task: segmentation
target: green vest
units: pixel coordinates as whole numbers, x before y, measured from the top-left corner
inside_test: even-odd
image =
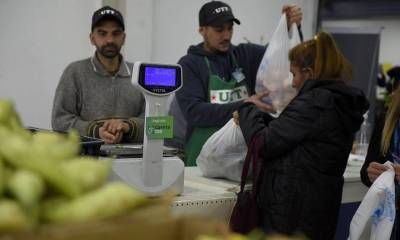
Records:
[[[223,80],[217,75],[213,74],[211,70],[209,61],[207,57],[205,57],[205,61],[209,71],[208,92],[208,102],[214,104],[222,104],[234,102],[242,100],[248,98],[248,90],[245,85],[244,76],[241,72],[241,69],[239,68],[235,58],[233,56],[234,63],[236,67],[235,71],[232,74],[234,78],[227,81]],[[204,144],[211,135],[220,129],[220,127],[195,127],[185,147],[185,162],[186,166],[196,166],[196,160]]]

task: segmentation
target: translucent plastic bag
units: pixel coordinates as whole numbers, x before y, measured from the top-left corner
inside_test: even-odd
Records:
[[[292,86],[292,76],[290,73],[290,65],[288,57],[290,48],[300,43],[299,33],[295,23],[292,24],[290,31],[291,38],[289,38],[289,33],[287,27],[286,15],[282,14],[281,18],[275,31],[272,36],[262,60],[259,66],[256,79],[256,93],[267,90],[270,92],[269,96],[263,100],[268,103],[272,103],[279,113],[282,111],[295,95],[296,93]]]
[[[221,129],[213,134],[204,144],[200,153],[196,160],[196,164],[200,169],[205,177],[209,177],[224,178],[235,181],[240,182],[243,166],[247,151],[247,147],[243,135],[239,126],[232,119],[226,123]]]
[[[350,231],[348,240],[353,240],[368,239],[366,235],[370,235],[369,240],[388,240],[390,239],[396,213],[395,202],[395,188],[394,183],[395,173],[391,163],[386,161],[385,165],[389,168],[377,178],[367,192],[352,219],[350,226]]]
[[[300,35],[298,29],[296,22],[295,24],[294,22],[291,26],[289,33],[289,44],[290,48],[289,50],[297,45],[301,43]]]

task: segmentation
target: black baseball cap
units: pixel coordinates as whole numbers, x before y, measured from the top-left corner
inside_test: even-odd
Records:
[[[93,13],[92,20],[91,30],[93,31],[93,30],[101,21],[106,20],[113,20],[117,22],[121,26],[123,30],[125,30],[124,23],[124,21],[121,13],[117,10],[109,6],[105,6],[97,10]]]
[[[236,18],[234,16],[231,7],[227,4],[223,2],[219,1],[212,1],[207,3],[202,6],[199,12],[199,25],[202,26],[220,26],[224,24],[225,22],[232,21],[236,23],[236,24],[240,24],[240,21]]]

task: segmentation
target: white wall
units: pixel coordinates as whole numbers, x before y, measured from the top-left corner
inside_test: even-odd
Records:
[[[153,1],[147,0],[126,0],[125,16],[126,34],[125,52],[125,57],[132,62],[140,60],[141,61],[150,61],[152,52],[153,24]]]
[[[198,12],[202,5],[208,1],[190,0],[154,0],[153,27],[153,39],[152,60],[163,62],[175,62],[186,53],[188,46],[199,43],[201,39],[198,29]],[[283,1],[277,0],[250,0],[246,1],[240,0],[225,0],[232,8],[234,15],[241,21],[241,25],[235,25],[234,30],[233,43],[237,44],[248,40],[254,43],[262,44],[266,44],[270,38],[280,18],[282,6],[285,4],[296,4],[302,7],[304,13],[303,30],[305,38],[310,38],[313,32],[312,28],[315,14],[314,13],[316,7],[315,0],[287,0]]]
[[[123,53],[129,61],[138,61],[177,62],[179,58],[185,54],[189,45],[197,43],[201,41],[198,31],[198,11],[205,0],[112,0],[108,1],[94,0],[39,0],[35,1],[13,0],[0,0],[0,98],[11,98],[15,103],[25,125],[46,128],[50,128],[51,110],[55,89],[63,70],[70,62],[87,57],[93,54],[94,48],[90,45],[89,36],[92,13],[104,3],[115,4],[125,15],[127,38]],[[252,42],[265,44],[271,36],[278,21],[282,5],[286,3],[298,3],[303,9],[304,13],[303,30],[306,39],[312,35],[312,31],[316,0],[247,0],[225,0],[232,6],[234,13],[243,23],[239,26],[235,26],[234,43],[244,42],[245,37]]]
[[[380,49],[379,62],[382,63],[386,62],[395,65],[400,65],[400,53],[399,49],[400,31],[400,19],[388,18],[375,18],[373,19],[357,20],[335,21],[324,21],[322,25],[324,27],[349,27],[356,28],[371,27],[377,29],[382,28],[381,36]]]
[[[66,65],[70,62],[91,55],[92,51],[89,41],[90,22],[92,12],[101,5],[101,1],[61,0],[45,0],[35,1],[13,0],[1,0],[0,5],[0,98],[11,98],[15,103],[25,125],[49,128],[52,104],[55,89],[61,74]]]

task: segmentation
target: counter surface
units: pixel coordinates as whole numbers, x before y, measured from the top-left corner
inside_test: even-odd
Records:
[[[174,200],[172,208],[175,215],[190,215],[192,214],[213,217],[228,222],[233,207],[236,201],[236,194],[239,190],[239,183],[234,182],[222,179],[213,179],[203,177],[199,168],[195,167],[185,167],[185,173],[184,192]],[[343,190],[342,203],[360,202],[368,189],[361,182],[359,175],[360,164],[356,163],[357,166],[351,165],[346,170],[344,177],[345,181]],[[349,161],[350,162],[352,156],[350,156]]]

